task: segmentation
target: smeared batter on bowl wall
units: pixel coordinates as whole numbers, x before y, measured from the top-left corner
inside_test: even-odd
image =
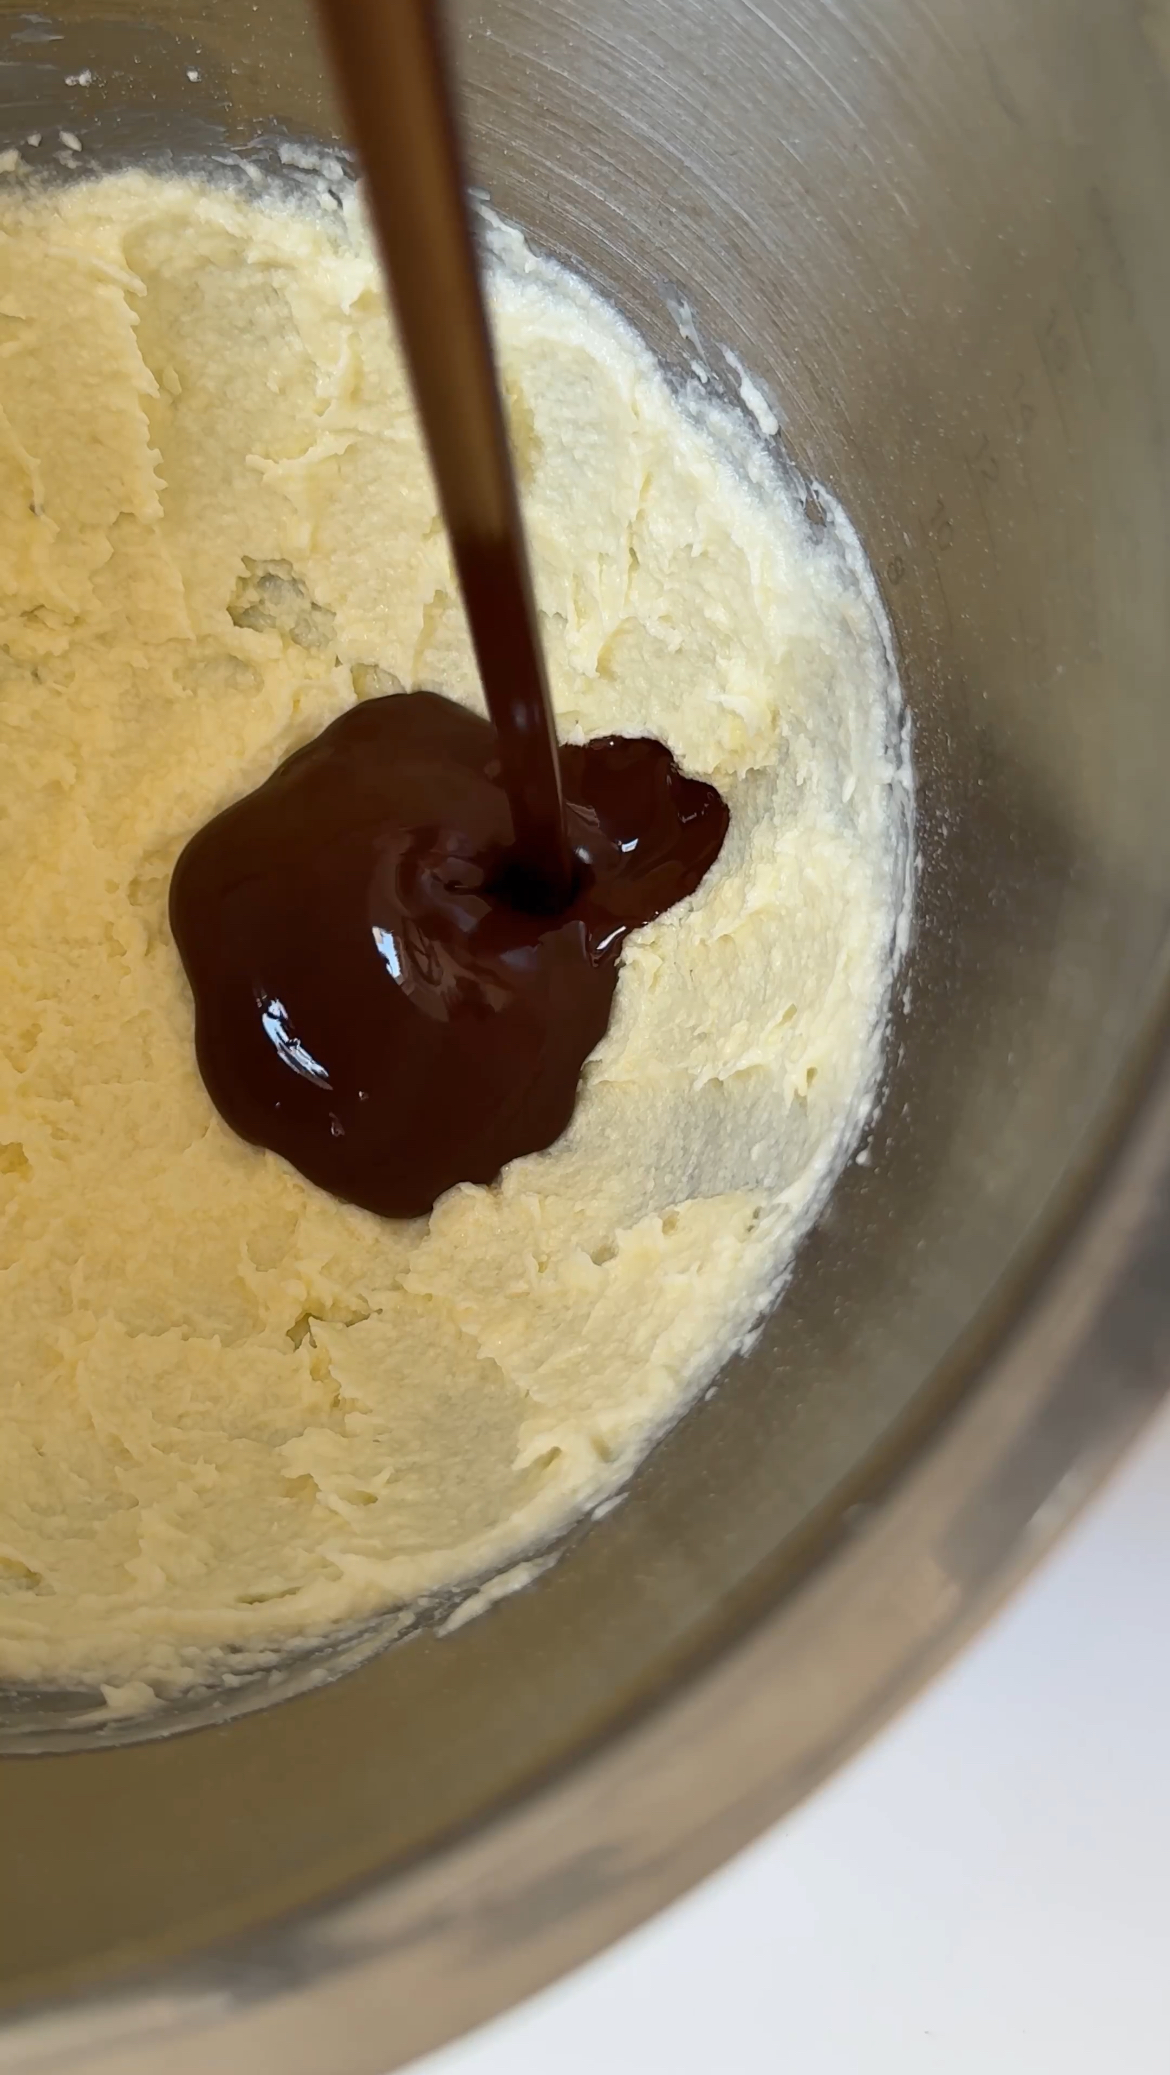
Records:
[[[628,941],[610,1030],[587,1066],[573,1126],[550,1152],[513,1163],[496,1186],[453,1189],[425,1222],[391,1223],[342,1205],[225,1129],[193,1065],[190,1002],[166,922],[169,870],[189,835],[356,699],[418,685],[479,701],[448,554],[370,249],[356,211],[314,214],[177,180],[127,175],[40,196],[13,182],[0,210],[0,1581],[0,1675],[157,1690],[501,1568],[612,1491],[750,1328],[858,1134],[872,1099],[904,890],[908,803],[896,694],[873,592],[841,522],[811,534],[765,453],[733,419],[676,398],[642,345],[588,289],[500,232],[493,295],[559,722],[569,741],[611,731],[655,735],[727,798],[733,818],[723,853],[695,896]]]

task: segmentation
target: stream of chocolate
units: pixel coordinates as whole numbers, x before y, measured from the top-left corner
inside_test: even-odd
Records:
[[[321,16],[353,122],[491,719],[427,691],[361,702],[189,842],[171,878],[170,923],[195,999],[197,1061],[213,1103],[241,1137],[273,1149],[334,1195],[392,1217],[421,1215],[455,1182],[491,1182],[510,1159],[548,1147],[570,1123],[582,1065],[607,1028],[623,938],[693,891],[720,851],[729,817],[716,790],[683,774],[660,742],[608,737],[559,751],[471,233],[436,0],[321,0]]]

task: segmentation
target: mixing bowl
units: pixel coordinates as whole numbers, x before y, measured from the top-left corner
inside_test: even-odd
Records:
[[[1167,424],[1170,414],[1170,9],[1143,0],[454,0],[476,175],[499,210],[602,286],[682,377],[699,354],[735,400],[740,361],[773,405],[814,526],[823,484],[852,512],[885,591],[914,718],[921,859],[915,942],[902,978],[881,1115],[756,1347],[653,1453],[620,1508],[587,1528],[532,1587],[445,1636],[428,1627],[346,1673],[336,1650],[203,1710],[164,1716],[165,1737],[86,1725],[81,1696],[8,1696],[0,1789],[0,2070],[379,2072],[500,2008],[632,1925],[794,1802],[904,1698],[1039,1552],[1153,1405],[1170,1371],[1170,744]],[[298,180],[304,141],[336,136],[319,53],[299,0],[96,0],[45,16],[0,9],[0,141],[54,171],[237,151]]]

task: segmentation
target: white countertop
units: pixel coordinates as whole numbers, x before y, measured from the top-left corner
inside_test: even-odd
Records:
[[[495,2024],[417,2065],[424,2075],[820,2075],[1170,2075],[1170,1413],[1166,1414],[1046,1565],[955,1666],[814,1799],[697,1891],[597,1961]]]

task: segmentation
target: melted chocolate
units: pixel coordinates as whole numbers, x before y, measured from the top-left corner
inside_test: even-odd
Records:
[[[582,1063],[607,1030],[623,938],[695,890],[719,852],[729,823],[726,805],[712,786],[685,777],[660,742],[610,737],[559,750],[576,889],[558,913],[540,912],[517,877],[512,818],[496,734],[489,721],[432,692],[415,692],[359,703],[195,836],[178,859],[171,886],[171,924],[195,996],[197,1060],[215,1107],[242,1138],[271,1148],[332,1194],[394,1218],[424,1214],[454,1182],[490,1183],[509,1159],[551,1146],[571,1120]]]
[[[607,1028],[623,937],[693,891],[720,850],[729,815],[713,788],[685,778],[661,743],[608,738],[559,751],[460,167],[459,142],[436,0],[321,0],[321,17],[354,123],[491,720],[424,691],[359,704],[190,841],[171,879],[171,923],[195,998],[197,1059],[214,1104],[242,1138],[270,1147],[331,1193],[391,1217],[422,1215],[451,1184],[492,1181],[509,1159],[550,1146],[570,1122],[582,1065]]]

